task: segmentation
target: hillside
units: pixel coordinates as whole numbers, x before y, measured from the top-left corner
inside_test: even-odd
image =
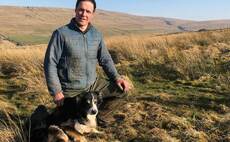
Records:
[[[201,29],[219,29],[230,28],[230,20],[213,20],[211,21],[202,21],[189,23],[185,24],[181,24],[180,27],[181,27],[186,31],[197,31]]]
[[[134,86],[134,90],[130,92],[128,97],[121,102],[122,105],[114,107],[114,112],[108,114],[107,116],[110,121],[109,128],[97,128],[105,133],[101,134],[94,134],[85,136],[89,141],[96,142],[120,141],[125,142],[219,142],[221,141],[226,142],[230,141],[230,72],[230,30],[219,30],[215,31],[195,32],[165,35],[159,36],[140,35],[126,36],[114,36],[106,39],[106,43],[120,73],[128,76],[133,82]],[[0,120],[0,141],[9,142],[15,141],[20,142],[27,142],[21,129],[22,120],[30,115],[33,110],[41,103],[52,109],[52,99],[48,94],[44,78],[43,69],[43,62],[46,45],[21,46],[19,47],[7,41],[1,40],[0,45]],[[102,78],[105,75],[100,72],[99,74]]]
[[[21,44],[47,43],[52,31],[58,27],[65,24],[69,22],[70,18],[74,16],[74,9],[50,8],[21,7],[5,6],[0,6],[0,34],[6,36],[9,40],[17,42]],[[97,10],[95,18],[93,22],[104,34],[105,36],[118,35],[124,35],[140,33],[159,34],[179,32],[188,31],[196,31],[200,29],[212,29],[225,28],[230,26],[230,20],[197,22],[195,21],[184,20],[168,18],[152,17],[148,17],[138,16],[121,13],[107,11],[101,10]]]

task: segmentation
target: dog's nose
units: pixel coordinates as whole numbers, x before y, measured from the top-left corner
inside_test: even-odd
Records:
[[[92,115],[95,115],[97,112],[97,110],[93,109],[91,112]]]

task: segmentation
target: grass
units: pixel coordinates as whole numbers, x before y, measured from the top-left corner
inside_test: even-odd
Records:
[[[47,43],[50,38],[48,35],[33,35],[35,34],[31,35],[25,35],[19,34],[21,35],[10,35],[8,36],[8,40],[9,40],[19,45],[25,45],[32,44],[43,43]]]
[[[8,101],[13,104],[19,109],[18,111],[24,115],[24,113],[29,114],[33,110],[36,105],[40,103],[49,99],[46,89],[43,72],[42,70],[43,66],[42,64],[44,56],[43,54],[45,47],[43,46],[35,46],[32,48],[24,46],[26,47],[15,48],[1,49],[1,58],[0,62],[1,66],[1,77],[0,79],[3,84],[1,89],[0,94],[7,97]]]
[[[158,36],[144,35],[135,35],[106,38],[106,43],[120,73],[126,75],[132,80],[135,87],[127,99],[121,101],[122,105],[116,109],[112,114],[108,116],[111,120],[110,128],[102,129],[106,134],[98,135],[90,135],[86,137],[92,141],[114,141],[118,140],[123,141],[185,141],[230,141],[230,129],[229,125],[230,119],[230,107],[229,103],[230,99],[229,95],[230,91],[229,65],[230,57],[230,30],[220,30],[214,31],[174,34]],[[46,45],[12,47],[8,47],[0,46],[0,72],[0,104],[1,102],[0,111],[3,115],[5,110],[10,114],[14,114],[18,113],[20,117],[28,117],[38,104],[43,104],[47,106],[53,106],[50,104],[51,98],[48,94],[44,80],[43,69],[43,61]],[[2,129],[0,133],[8,135],[10,129]],[[10,128],[13,124],[2,125]],[[120,116],[124,119],[122,122]]]
[[[28,141],[26,135],[24,134],[26,134],[23,129],[23,122],[20,118],[16,116],[15,118],[9,115],[8,112],[5,112],[4,114],[5,120],[1,120],[0,123],[1,128],[0,135],[0,141],[9,142],[15,142],[13,141],[22,142],[26,142]]]

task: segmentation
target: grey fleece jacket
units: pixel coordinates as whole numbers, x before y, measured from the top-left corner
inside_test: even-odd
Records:
[[[96,68],[97,62],[101,66],[108,77],[112,80],[114,80],[120,76],[118,74],[111,57],[104,43],[103,38],[101,33],[99,32],[90,24],[87,29],[84,33],[80,31],[76,25],[75,21],[73,18],[70,23],[54,31],[49,43],[45,56],[44,63],[44,70],[48,89],[51,95],[54,95],[61,91],[76,90],[82,90],[88,87],[93,84],[97,76],[96,72]]]

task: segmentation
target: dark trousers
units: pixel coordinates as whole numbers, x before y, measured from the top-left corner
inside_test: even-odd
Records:
[[[66,91],[63,92],[65,97],[72,97],[82,93],[86,91],[93,91],[102,93],[103,103],[100,105],[99,110],[99,114],[103,116],[107,115],[110,112],[114,111],[120,104],[121,100],[127,96],[127,94],[122,91],[117,85],[115,82],[112,82],[106,79],[102,78],[97,78],[95,82],[88,88],[84,90],[80,90]]]

